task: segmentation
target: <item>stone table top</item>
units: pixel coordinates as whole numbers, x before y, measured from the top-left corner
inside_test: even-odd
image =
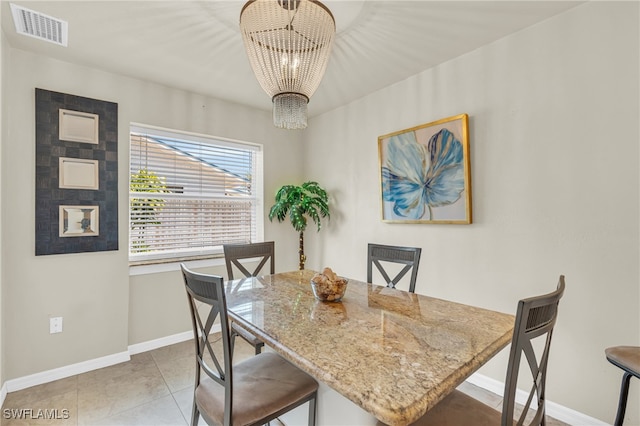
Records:
[[[388,425],[407,425],[419,418],[511,341],[515,316],[362,282],[350,279],[342,302],[319,302],[314,297],[309,282],[315,271],[303,270],[227,282],[227,306],[231,316],[238,324],[255,334],[278,353]]]

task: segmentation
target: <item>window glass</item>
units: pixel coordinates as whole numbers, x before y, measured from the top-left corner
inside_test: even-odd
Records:
[[[130,133],[130,220],[129,257],[131,262],[161,259],[179,260],[202,257],[222,252],[221,245],[228,243],[250,243],[262,240],[262,146],[252,144],[141,126],[132,126]]]

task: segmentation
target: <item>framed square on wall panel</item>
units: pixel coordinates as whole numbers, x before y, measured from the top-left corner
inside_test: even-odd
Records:
[[[59,109],[59,140],[95,144],[99,144],[99,115],[85,112]]]
[[[78,189],[99,190],[99,164],[98,160],[77,159],[73,158],[60,157],[59,162],[59,188],[68,189]]]
[[[45,255],[118,250],[118,163],[117,159],[118,109],[116,103],[36,88],[35,92],[36,102],[36,190],[35,255]]]
[[[72,237],[95,236],[99,235],[99,206],[69,206],[61,205],[59,208],[59,237]]]

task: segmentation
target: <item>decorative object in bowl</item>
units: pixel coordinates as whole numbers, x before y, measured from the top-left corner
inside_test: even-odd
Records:
[[[348,280],[342,277],[337,276],[330,268],[324,268],[321,274],[315,274],[311,280],[311,285],[315,298],[324,302],[337,302],[341,300],[345,293]]]

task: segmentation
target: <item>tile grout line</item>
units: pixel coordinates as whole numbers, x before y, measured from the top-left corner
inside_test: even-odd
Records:
[[[152,352],[155,350],[150,350],[149,353],[160,374],[171,397],[181,415],[185,422],[185,425],[190,425],[190,419],[185,418],[185,414],[180,407],[180,405],[175,396],[175,393],[171,389],[167,380],[155,357]]]

